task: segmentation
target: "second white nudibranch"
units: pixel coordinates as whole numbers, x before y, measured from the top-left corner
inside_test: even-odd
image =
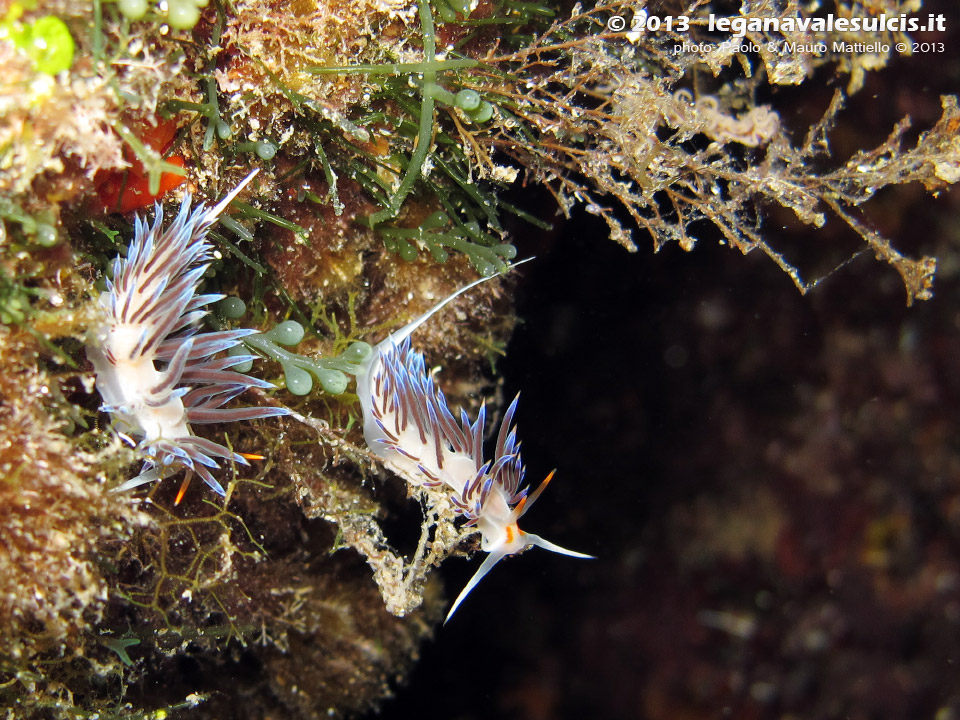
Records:
[[[482,278],[451,294],[415,320],[377,344],[357,374],[357,386],[363,414],[365,440],[372,452],[382,459],[385,465],[412,483],[446,489],[458,513],[467,519],[466,527],[476,527],[481,535],[481,548],[488,555],[452,605],[445,623],[482,578],[503,558],[536,546],[571,557],[588,558],[592,556],[566,549],[518,528],[518,521],[550,483],[553,471],[531,495],[522,484],[525,473],[515,426],[511,426],[519,397],[514,399],[503,417],[492,459],[484,461],[483,442],[486,411],[483,405],[473,423],[462,409],[458,421],[449,410],[444,395],[426,369],[422,354],[411,348],[410,335],[455,298],[490,278]]]
[[[217,205],[208,209],[203,203],[191,209],[191,196],[187,194],[173,222],[164,229],[162,207],[158,204],[152,226],[137,217],[134,236],[125,257],[113,260],[113,275],[100,299],[102,321],[90,330],[86,350],[96,372],[96,386],[104,401],[100,409],[111,414],[121,435],[138,449],[146,461],[141,474],[116,489],[124,490],[163,478],[184,467],[187,472],[176,502],[182,498],[193,472],[199,475],[212,490],[224,496],[224,489],[211,472],[222,458],[246,465],[248,456],[193,433],[191,425],[249,420],[288,414],[286,409],[274,407],[222,408],[228,402],[250,388],[273,388],[271,384],[230,369],[256,357],[251,355],[218,356],[257,330],[246,329],[200,332],[200,322],[208,312],[205,307],[225,296],[196,293],[212,258],[212,247],[206,240],[207,233],[233,199],[257,173],[253,171]]]

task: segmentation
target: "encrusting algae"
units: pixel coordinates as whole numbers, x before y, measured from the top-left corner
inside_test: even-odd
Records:
[[[765,232],[763,206],[780,206],[812,229],[840,219],[857,244],[898,271],[910,302],[931,297],[935,258],[906,256],[871,227],[860,208],[883,187],[917,181],[933,194],[960,179],[957,98],[943,97],[941,119],[908,144],[906,119],[881,146],[833,157],[828,134],[865,76],[894,59],[873,54],[741,53],[694,29],[629,36],[607,28],[609,17],[635,11],[627,2],[557,9],[535,3],[371,0],[193,2],[38,0],[0,4],[0,387],[0,626],[0,702],[10,718],[319,717],[355,715],[376,707],[395,690],[450,607],[431,571],[450,556],[476,550],[481,540],[465,525],[502,486],[513,522],[527,503],[516,483],[496,483],[497,473],[518,472],[519,451],[494,368],[514,327],[510,289],[522,272],[502,274],[525,247],[529,228],[549,229],[555,210],[527,206],[505,191],[520,183],[545,187],[562,216],[581,208],[604,219],[613,240],[636,251],[638,228],[658,248],[674,241],[687,251],[710,239],[768,255],[804,293],[831,273],[810,279]],[[119,432],[150,440],[146,425],[117,424],[113,399],[100,396],[83,345],[104,320],[98,298],[120,281],[135,233],[133,211],[152,222],[157,202],[170,214],[188,197],[214,205],[257,169],[256,179],[220,213],[201,252],[169,281],[189,276],[190,298],[159,340],[181,345],[226,337],[198,390],[199,353],[167,346],[147,373],[162,386],[166,410],[198,408],[186,435],[219,455],[142,453],[121,440]],[[430,318],[414,337],[420,381],[435,401],[401,407],[458,451],[469,424],[434,414],[440,401],[476,419],[486,397],[488,415],[506,413],[497,460],[485,468],[484,439],[471,436],[474,479],[405,483],[363,439],[373,417],[357,382],[374,346],[479,277],[489,278]],[[796,128],[771,87],[816,82],[839,73],[842,85],[811,128]],[[145,459],[160,481],[131,492],[113,492],[136,475]],[[894,12],[896,2],[843,2],[849,14]],[[210,473],[209,485],[178,493],[185,469]],[[765,32],[749,38],[768,46],[798,38]],[[783,16],[773,3],[753,3],[754,15]],[[415,475],[436,469],[422,456],[405,470]],[[247,412],[226,404],[240,387]],[[443,456],[442,442],[421,442]],[[703,40],[675,53],[674,43]]]

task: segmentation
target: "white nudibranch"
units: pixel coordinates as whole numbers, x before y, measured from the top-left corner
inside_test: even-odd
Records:
[[[500,427],[492,460],[483,460],[483,441],[486,410],[482,405],[474,423],[461,408],[459,423],[449,410],[444,395],[426,369],[423,355],[410,347],[410,335],[452,300],[490,278],[481,278],[447,297],[428,311],[378,344],[357,372],[357,389],[362,409],[366,444],[389,468],[413,484],[446,489],[457,512],[467,519],[465,527],[476,527],[481,535],[481,549],[489,554],[456,599],[446,617],[445,624],[476,585],[501,559],[535,546],[572,557],[589,558],[593,556],[566,549],[518,528],[518,521],[533,504],[553,478],[553,472],[528,496],[529,487],[521,487],[525,472],[515,425],[511,427],[519,396],[509,405]]]
[[[253,171],[217,205],[209,209],[202,203],[191,210],[192,197],[187,193],[173,222],[164,230],[162,209],[158,202],[152,226],[137,216],[134,237],[124,258],[117,256],[112,265],[113,275],[99,301],[104,318],[89,331],[86,350],[96,372],[96,386],[104,400],[101,410],[111,414],[118,432],[146,458],[141,474],[117,487],[118,492],[164,478],[182,469],[187,471],[176,502],[180,502],[194,472],[220,496],[226,492],[210,471],[219,467],[217,459],[247,464],[247,457],[213,441],[193,434],[191,425],[249,420],[289,414],[286,409],[275,407],[226,408],[222,407],[249,388],[273,388],[271,384],[230,369],[257,358],[248,354],[215,357],[258,331],[250,329],[200,332],[200,320],[210,312],[203,308],[225,296],[214,294],[197,295],[198,286],[213,257],[206,235],[228,205],[259,171]]]

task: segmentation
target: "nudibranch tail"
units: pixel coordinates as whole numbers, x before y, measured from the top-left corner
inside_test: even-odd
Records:
[[[251,355],[218,356],[257,331],[248,329],[201,332],[199,322],[209,313],[207,306],[224,296],[216,294],[197,295],[197,289],[213,255],[206,235],[229,204],[258,173],[256,169],[211,209],[201,203],[191,209],[192,197],[187,193],[174,220],[164,230],[162,207],[158,204],[152,226],[138,217],[126,258],[118,257],[113,262],[113,278],[107,280],[107,290],[99,299],[106,318],[91,331],[86,350],[96,372],[96,383],[104,401],[101,409],[114,415],[115,425],[123,437],[136,436],[136,447],[146,460],[141,474],[116,488],[123,491],[159,479],[185,468],[187,473],[178,501],[194,472],[220,496],[226,493],[211,471],[219,468],[219,460],[249,464],[246,458],[221,444],[194,434],[191,425],[259,419],[289,414],[283,407],[223,408],[226,404],[250,388],[273,388],[271,384],[232,370],[236,365],[255,358]]]
[[[372,385],[375,376],[377,375],[384,358],[393,348],[398,348],[421,326],[454,300],[478,286],[498,276],[498,274],[479,278],[445,297],[424,313],[401,328],[393,332],[376,345],[365,361],[361,364],[356,374],[357,391],[360,401],[364,419],[364,430],[368,445],[375,452],[376,438],[380,437],[373,419],[371,402],[374,392]],[[508,266],[508,271],[532,259],[528,258]],[[411,367],[411,375],[425,375],[425,372],[417,372],[418,368]],[[419,356],[422,363],[422,356],[418,353],[409,353],[407,357]]]
[[[395,345],[407,338],[417,329],[429,320],[452,301],[483,283],[488,281],[533,259],[531,256],[505,267],[505,271],[477,279],[452,293],[437,303],[426,312],[403,327],[393,332],[384,342],[390,341]]]

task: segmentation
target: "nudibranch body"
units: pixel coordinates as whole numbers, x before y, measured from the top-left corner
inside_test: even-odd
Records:
[[[592,556],[568,550],[520,529],[517,523],[549,483],[552,472],[530,496],[527,487],[521,487],[525,472],[515,426],[511,427],[519,397],[515,398],[506,412],[499,430],[493,459],[484,461],[483,442],[486,411],[483,405],[473,423],[462,409],[458,421],[450,411],[444,395],[426,369],[423,355],[410,347],[411,334],[451,301],[490,278],[482,278],[451,294],[425,313],[378,344],[357,373],[357,386],[363,414],[365,439],[370,450],[383,460],[386,466],[413,484],[445,488],[458,513],[467,519],[466,526],[475,526],[481,535],[481,549],[489,554],[455,601],[447,616],[447,621],[479,581],[503,558],[535,546],[573,557],[588,558]]]
[[[193,434],[191,425],[249,420],[288,414],[287,409],[272,407],[223,408],[225,404],[250,388],[273,388],[271,384],[230,369],[256,358],[252,355],[216,356],[240,343],[243,338],[258,331],[245,329],[201,333],[199,323],[208,312],[206,306],[224,297],[216,294],[197,295],[198,286],[212,258],[212,247],[206,240],[207,233],[232,200],[257,175],[255,170],[218,204],[210,209],[202,203],[191,210],[191,196],[187,193],[173,222],[164,230],[162,208],[158,203],[152,226],[137,217],[134,236],[126,257],[113,260],[113,275],[99,301],[104,317],[89,333],[86,352],[96,371],[96,385],[104,401],[100,409],[113,415],[116,428],[146,459],[141,474],[116,488],[121,491],[160,479],[186,467],[187,473],[177,501],[181,498],[193,472],[218,494],[226,494],[210,470],[218,468],[218,459],[248,464],[245,457],[216,442]]]

